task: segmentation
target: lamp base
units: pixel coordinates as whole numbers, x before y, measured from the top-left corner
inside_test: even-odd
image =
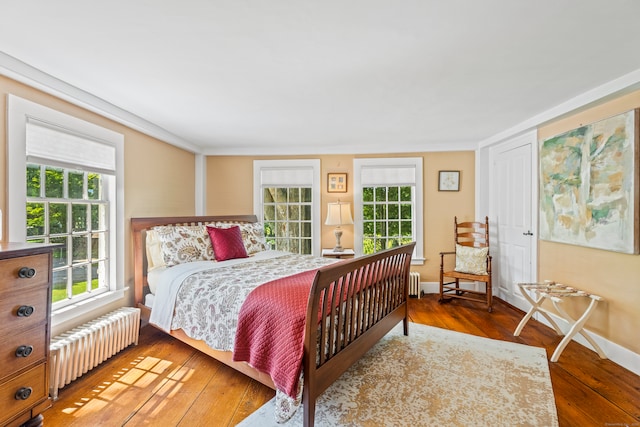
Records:
[[[334,232],[336,239],[336,244],[333,250],[335,252],[343,252],[344,250],[340,242],[342,234],[342,231],[339,226],[334,230]]]

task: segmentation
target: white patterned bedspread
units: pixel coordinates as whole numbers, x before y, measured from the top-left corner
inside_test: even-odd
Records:
[[[331,258],[318,258],[307,255],[299,255],[278,251],[263,251],[251,257],[220,262],[204,261],[176,265],[163,272],[158,282],[150,322],[166,331],[173,329],[182,329],[189,337],[205,341],[213,349],[227,351],[233,350],[239,311],[248,294],[259,285],[290,275],[317,268],[337,261]]]

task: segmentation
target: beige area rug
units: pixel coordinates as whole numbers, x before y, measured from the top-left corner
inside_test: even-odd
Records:
[[[411,323],[408,337],[403,336],[401,325],[397,326],[361,359],[324,392],[317,402],[315,426],[558,426],[557,415],[545,349],[483,338],[432,327]],[[241,427],[302,426],[301,408],[287,424],[276,424],[273,399],[240,423]]]

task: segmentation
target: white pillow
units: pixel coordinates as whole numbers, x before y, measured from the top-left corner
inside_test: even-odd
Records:
[[[152,230],[147,230],[145,243],[146,247],[147,263],[147,273],[157,268],[165,267],[165,263],[162,252],[162,243],[158,236],[157,231],[150,229]]]
[[[486,275],[487,271],[486,269],[487,265],[488,247],[482,248],[469,247],[456,244],[456,262],[455,271],[463,273],[482,275]]]

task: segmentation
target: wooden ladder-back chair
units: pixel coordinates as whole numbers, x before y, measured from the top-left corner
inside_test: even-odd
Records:
[[[484,302],[489,312],[492,312],[492,289],[491,266],[491,256],[489,252],[489,229],[488,216],[484,222],[466,222],[458,223],[457,217],[454,217],[454,227],[456,251],[450,252],[440,252],[440,278],[439,303],[455,298]],[[486,284],[485,291],[472,289],[460,287],[460,279],[465,281],[482,282]],[[445,272],[445,257],[449,255],[455,255],[455,269]],[[453,281],[445,282],[452,279]]]

